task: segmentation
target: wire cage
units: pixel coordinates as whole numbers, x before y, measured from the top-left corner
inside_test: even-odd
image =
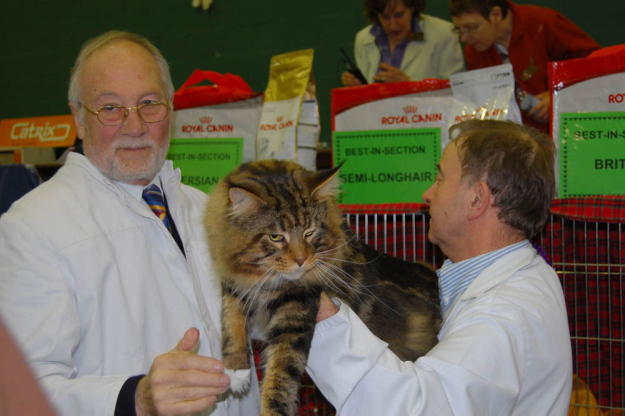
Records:
[[[623,239],[624,224],[607,221],[579,220],[552,214],[541,234],[534,242],[540,246],[560,277],[567,304],[573,354],[574,383],[568,415],[608,416],[625,415],[625,308],[624,304],[625,278],[625,243]],[[417,209],[409,210],[404,209],[392,210],[386,208],[382,211],[346,209],[347,221],[363,241],[381,251],[409,261],[422,261],[438,268],[445,258],[438,248],[427,240],[428,216]],[[300,415],[334,415],[335,411],[317,390],[306,374],[302,381],[300,400]]]
[[[588,220],[579,220],[558,216],[552,216],[541,237],[541,244],[552,260],[554,268],[560,277],[567,305],[573,355],[574,382],[569,415],[625,415],[625,263],[625,242],[623,238],[623,224]]]

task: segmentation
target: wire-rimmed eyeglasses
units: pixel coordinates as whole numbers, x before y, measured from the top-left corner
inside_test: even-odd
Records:
[[[100,123],[109,126],[115,126],[123,124],[131,110],[136,110],[140,118],[147,123],[154,123],[159,122],[165,119],[171,106],[167,103],[161,102],[150,102],[134,107],[126,107],[119,105],[107,105],[100,107],[96,110],[92,110],[83,104],[79,103],[85,109],[92,114],[96,116]]]
[[[472,35],[479,30],[481,26],[485,23],[486,20],[485,20],[478,24],[476,24],[468,25],[464,27],[456,27],[452,29],[453,32],[458,35],[462,37],[463,36],[470,36]]]

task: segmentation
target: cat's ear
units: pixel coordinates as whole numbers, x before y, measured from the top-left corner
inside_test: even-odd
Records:
[[[327,197],[335,197],[339,192],[339,187],[342,183],[338,173],[343,163],[331,169],[315,172],[312,178],[311,183],[313,191],[312,193],[316,198],[323,199]]]
[[[261,206],[266,203],[258,197],[252,193],[242,188],[233,187],[229,189],[229,197],[232,203],[232,214],[236,215],[249,214],[257,210]]]

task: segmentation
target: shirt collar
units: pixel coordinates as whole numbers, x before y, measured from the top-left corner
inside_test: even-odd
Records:
[[[411,27],[411,31],[408,35],[406,42],[417,40],[423,40],[423,36],[424,32],[420,25],[418,16],[414,16],[412,20]],[[376,43],[380,44],[383,42],[388,45],[388,38],[386,34],[379,23],[374,23],[370,30],[371,35],[373,35],[376,41]]]
[[[143,200],[143,190],[151,184],[155,184],[161,188],[162,191],[163,187],[158,174],[148,185],[144,186],[138,185],[134,185],[123,182],[117,182],[118,185],[125,190],[136,199],[140,201]]]
[[[503,62],[506,63],[510,63],[509,54],[508,49],[504,46],[500,44],[495,42],[494,45],[497,51],[501,57]]]
[[[67,155],[66,164],[78,164],[89,170],[93,174],[98,176],[104,182],[115,187],[123,189],[139,201],[143,201],[143,189],[153,183],[157,184],[165,194],[162,178],[167,183],[176,182],[180,180],[180,169],[174,170],[172,160],[166,160],[160,170],[148,185],[144,186],[138,185],[133,185],[110,179],[103,174],[85,155],[79,152],[71,152]]]
[[[439,286],[441,306],[443,312],[443,316],[446,316],[450,307],[454,302],[469,286],[477,277],[480,273],[500,258],[530,244],[526,239],[522,241],[494,251],[462,261],[455,263],[449,259],[445,260],[444,264],[437,272],[439,279]]]

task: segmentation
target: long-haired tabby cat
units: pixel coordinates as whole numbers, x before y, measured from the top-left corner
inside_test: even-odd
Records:
[[[299,384],[304,370],[314,330],[321,291],[338,298],[350,306],[376,335],[388,343],[392,351],[405,360],[414,360],[425,353],[436,343],[440,322],[439,298],[436,273],[424,264],[407,262],[378,252],[361,242],[349,227],[335,202],[338,182],[338,168],[314,173],[293,162],[267,160],[243,164],[230,173],[214,188],[206,211],[205,220],[213,262],[221,280],[223,293],[222,334],[223,361],[226,368],[233,370],[250,369],[249,331],[252,324],[262,330],[266,343],[262,355],[264,371],[261,399],[261,415],[295,415],[297,410]]]

